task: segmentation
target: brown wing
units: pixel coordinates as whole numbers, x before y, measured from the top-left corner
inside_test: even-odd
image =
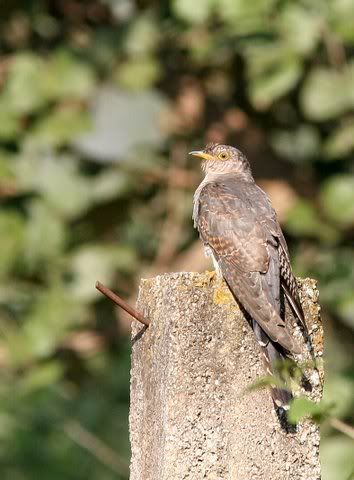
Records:
[[[287,299],[293,310],[305,329],[307,330],[304,314],[301,304],[299,296],[297,283],[291,267],[289,255],[285,239],[284,238],[282,232],[280,232],[279,257],[280,263],[281,283]]]
[[[256,184],[255,187],[258,191],[258,197],[263,199],[257,203],[258,217],[261,222],[267,230],[271,232],[278,240],[278,254],[280,265],[280,271],[281,285],[284,291],[288,301],[294,312],[306,330],[305,319],[299,296],[297,283],[291,267],[289,252],[283,233],[277,219],[276,214],[267,195]]]
[[[255,184],[247,182],[236,182],[222,177],[219,181],[207,184],[202,190],[199,197],[198,228],[203,241],[212,249],[215,258],[230,289],[236,298],[251,316],[272,340],[280,344],[289,351],[296,353],[298,348],[280,315],[279,289],[280,273],[279,259],[278,255],[279,239],[276,234],[277,221],[273,219],[273,210],[266,212],[265,194]]]

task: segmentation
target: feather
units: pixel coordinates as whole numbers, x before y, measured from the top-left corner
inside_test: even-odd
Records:
[[[292,273],[287,246],[274,210],[267,196],[255,183],[251,174],[243,176],[238,175],[237,168],[234,173],[208,173],[196,192],[193,218],[204,244],[209,248],[232,294],[251,317],[251,325],[262,350],[266,369],[269,373],[276,374],[276,363],[286,358],[286,351],[294,354],[299,353],[300,349],[282,315],[280,298],[283,290],[291,306],[302,323],[304,323],[304,317],[298,294],[296,280]],[[286,388],[273,387],[271,393],[275,406],[286,409],[292,396]]]

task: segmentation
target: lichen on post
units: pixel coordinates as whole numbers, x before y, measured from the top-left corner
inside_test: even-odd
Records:
[[[130,436],[132,449],[131,480],[179,480],[183,479],[246,480],[268,479],[277,480],[320,480],[319,445],[319,428],[308,420],[301,422],[294,432],[287,432],[281,427],[267,389],[246,390],[258,377],[264,374],[259,348],[242,313],[226,288],[207,274],[178,273],[164,275],[141,281],[138,308],[151,322],[148,329],[133,321],[133,339],[131,383]],[[303,354],[298,356],[297,361],[306,362],[322,356],[323,349],[317,290],[315,280],[299,280],[300,293],[307,321],[313,353],[303,340]],[[310,384],[302,393],[318,401],[322,394],[323,370],[309,368],[306,373]],[[290,311],[286,309],[287,320],[294,325],[293,334],[301,339],[302,335]]]

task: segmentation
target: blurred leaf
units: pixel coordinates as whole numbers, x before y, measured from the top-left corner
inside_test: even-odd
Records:
[[[11,63],[3,95],[6,97],[9,108],[17,114],[27,114],[37,110],[45,104],[45,99],[42,92],[41,83],[43,67],[43,62],[40,57],[32,53],[20,53],[15,55]]]
[[[119,85],[124,88],[135,91],[147,89],[147,88],[152,86],[158,79],[160,75],[160,67],[157,61],[152,57],[139,57],[120,64],[117,68],[115,74],[115,78]]]
[[[129,56],[143,56],[152,54],[158,45],[160,37],[159,28],[154,17],[148,14],[146,15],[142,15],[136,18],[129,30],[124,42],[124,48]]]
[[[14,433],[17,425],[17,422],[13,415],[10,414],[3,409],[1,413],[0,414],[0,440],[5,443],[8,438]]]
[[[352,27],[354,20],[354,3],[350,0],[334,0],[336,1],[331,1],[329,6],[330,10],[330,26],[338,37],[342,40],[350,42],[352,46],[354,43],[354,32]]]
[[[167,103],[164,96],[157,93],[153,90],[134,92],[116,88],[112,85],[100,89],[95,99],[91,113],[93,127],[88,134],[81,135],[75,142],[75,147],[85,156],[96,161],[110,164],[123,162],[134,165],[137,159],[130,159],[131,151],[138,145],[142,146],[142,157],[149,155],[156,161],[156,147],[159,148],[165,138],[159,123],[161,112]]]
[[[321,298],[324,305],[325,305],[338,315],[341,302],[354,290],[354,272],[351,267],[354,262],[354,252],[349,247],[345,248],[339,245],[335,248],[329,248],[325,249],[311,248],[307,253],[304,248],[302,261],[300,256],[296,257],[301,265],[302,263],[302,271],[304,275],[308,275],[319,280],[320,286]],[[340,356],[337,348],[337,358]],[[331,359],[332,364],[335,359]],[[332,338],[331,343],[335,342]]]
[[[342,436],[336,435],[332,437],[321,439],[320,449],[321,457],[321,462],[323,474],[323,480],[352,480],[354,473],[353,444],[353,440]]]
[[[22,320],[22,325],[17,328],[8,329],[5,333],[3,340],[9,355],[9,360],[12,366],[21,367],[38,358],[44,358],[54,353],[60,343],[65,337],[78,323],[78,307],[63,289],[54,287],[46,291],[43,289],[37,297],[31,310]]]
[[[24,332],[33,352],[37,355],[43,357],[51,354],[61,340],[63,340],[68,332],[72,330],[77,322],[77,307],[65,291],[55,287],[46,292],[42,292],[29,316],[25,319],[24,328]]]
[[[14,170],[13,169],[13,155],[7,151],[5,150],[1,150],[0,148],[0,180],[7,180],[9,179],[14,180],[16,179]]]
[[[291,403],[290,408],[287,415],[290,423],[296,424],[305,417],[310,417],[313,421],[319,422],[323,420],[330,412],[332,408],[332,405],[323,403],[323,401],[316,403],[312,401],[305,397],[299,397],[294,399]]]
[[[286,8],[284,8],[279,17],[279,29],[286,42],[295,50],[302,54],[307,55],[315,48],[320,38],[323,21],[317,9],[311,9],[308,4],[306,6],[294,3],[289,3]]]
[[[129,192],[132,182],[130,175],[116,169],[109,169],[96,176],[94,181],[92,185],[92,195],[94,199],[98,202],[105,202],[114,198],[116,198]]]
[[[257,29],[261,29],[265,27],[264,19],[269,17],[275,4],[275,0],[255,0],[251,2],[247,0],[218,0],[216,4],[217,6],[217,12],[226,23],[236,29],[239,34],[245,34],[257,31]]]
[[[314,206],[310,202],[301,199],[287,212],[286,226],[287,230],[291,233],[298,236],[308,236],[322,239],[329,242],[335,242],[338,236],[338,232],[322,221],[319,216]]]
[[[47,273],[51,267],[51,262],[54,258],[59,256],[64,246],[65,236],[66,232],[63,223],[53,210],[52,210],[43,202],[39,200],[33,200],[29,206],[29,212],[30,218],[27,223],[26,234],[26,244],[25,259],[30,270],[40,267]]]
[[[73,254],[70,262],[73,279],[70,289],[73,295],[80,300],[91,301],[97,298],[97,293],[95,289],[95,283],[98,280],[107,285],[111,285],[115,274],[118,269],[128,272],[134,270],[136,263],[136,257],[133,249],[127,246],[113,245],[115,246],[91,245],[86,245]]]
[[[63,373],[63,369],[58,361],[52,361],[44,364],[35,366],[34,368],[26,372],[25,376],[21,380],[19,389],[22,395],[25,395],[32,391],[43,388],[47,388],[59,380]]]
[[[264,45],[255,45],[247,49],[247,59],[248,65],[249,83],[248,87],[251,100],[255,107],[259,109],[265,109],[271,105],[273,101],[282,96],[294,87],[300,76],[302,71],[301,65],[298,58],[290,51],[280,44]]]
[[[32,152],[27,151],[23,153],[16,165],[16,169],[18,181],[22,188],[37,191],[45,198],[50,206],[67,218],[71,218],[81,214],[87,209],[91,202],[91,182],[79,173],[77,162],[71,157],[64,156],[44,155],[36,150]]]
[[[187,46],[191,60],[194,64],[199,65],[210,65],[214,61],[211,57],[214,51],[216,58],[216,63],[220,64],[219,63],[221,59],[218,54],[217,35],[212,30],[200,27],[191,32],[186,32],[186,40]]]
[[[15,139],[21,132],[21,123],[19,118],[5,99],[0,97],[0,140],[4,140],[7,141]]]
[[[295,163],[300,163],[308,160],[314,157],[318,157],[320,153],[320,138],[317,130],[311,126],[307,125],[300,125],[298,129],[294,131],[275,131],[271,138],[271,143],[276,152],[281,156],[286,158]]]
[[[0,277],[4,276],[10,272],[18,262],[23,251],[25,243],[24,230],[24,220],[17,212],[9,211],[0,212],[0,229],[1,233],[0,238]]]
[[[348,293],[350,294],[343,296],[345,297],[340,300],[338,307],[338,312],[341,317],[349,327],[353,330],[354,330],[354,294],[352,293]],[[353,390],[353,398],[354,396],[354,388]]]
[[[347,111],[354,106],[354,64],[349,64],[339,72],[332,69],[320,67],[315,67],[310,74],[307,79],[302,92],[301,99],[302,108],[304,112],[309,118],[320,121],[330,119],[342,113]]]
[[[324,386],[324,396],[325,402],[333,405],[332,415],[343,419],[351,413],[354,407],[354,380],[336,371],[336,375],[332,374],[327,376]]]
[[[45,145],[56,147],[64,145],[78,137],[78,135],[88,131],[91,126],[90,119],[87,113],[76,108],[66,108],[53,111],[47,116],[42,116],[40,120],[36,123],[34,127],[29,133],[26,140],[32,144]]]
[[[207,21],[213,10],[214,5],[216,4],[215,0],[204,0],[191,2],[188,0],[172,0],[172,7],[174,14],[189,23],[203,23]]]
[[[47,98],[57,100],[70,98],[81,99],[88,98],[93,92],[95,85],[95,77],[93,71],[87,65],[70,55],[66,51],[62,50],[52,54],[49,61],[44,70],[42,75],[41,82],[43,93]]]
[[[324,183],[321,192],[321,203],[325,213],[333,222],[340,226],[347,227],[354,224],[354,176],[350,175],[336,175]]]
[[[294,87],[300,76],[301,72],[301,68],[297,61],[288,60],[290,61],[279,65],[277,69],[255,79],[250,85],[250,93],[251,99],[255,107],[261,109],[261,110],[267,107],[275,100],[282,96]]]
[[[95,79],[93,74],[89,67],[63,51],[59,51],[54,54],[46,64],[39,56],[31,53],[16,54],[11,64],[3,96],[6,100],[6,104],[9,111],[18,114],[27,114],[35,112],[42,107],[50,100],[57,100],[71,98],[81,99],[86,98],[91,94],[95,85]]]
[[[259,378],[250,385],[247,387],[246,391],[252,392],[253,391],[257,390],[271,386],[276,386],[282,388],[284,387],[284,382],[276,376],[269,375],[267,376],[263,376]]]
[[[51,39],[60,33],[60,24],[58,20],[54,16],[50,15],[46,12],[41,12],[37,11],[37,15],[33,19],[33,28],[36,33],[45,39]]]
[[[335,130],[329,137],[325,143],[324,148],[324,152],[327,157],[331,159],[341,157],[347,155],[354,150],[354,120],[351,121],[342,125]]]

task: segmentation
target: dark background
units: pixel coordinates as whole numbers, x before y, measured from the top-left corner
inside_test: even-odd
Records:
[[[172,270],[202,270],[209,267],[191,221],[192,194],[201,177],[199,161],[186,155],[189,150],[202,147],[207,141],[230,142],[248,155],[258,182],[270,195],[288,239],[296,274],[318,279],[326,337],[326,382],[324,404],[334,404],[322,426],[321,450],[324,480],[349,480],[354,473],[352,431],[348,425],[347,435],[334,428],[333,418],[349,425],[353,419],[354,379],[353,345],[354,317],[354,164],[354,2],[350,0],[181,0],[167,1],[97,0],[0,1],[0,259],[0,469],[3,480],[47,479],[88,480],[126,479],[129,460],[128,425],[129,375],[129,320],[93,289],[97,278],[134,303],[140,277]]]

